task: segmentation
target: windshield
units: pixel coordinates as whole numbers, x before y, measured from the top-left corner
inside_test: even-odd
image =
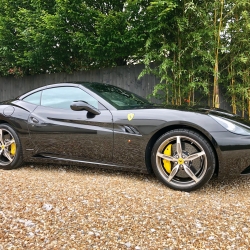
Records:
[[[119,109],[126,109],[143,108],[154,105],[145,99],[133,93],[115,86],[107,84],[99,83],[83,83],[82,85],[86,87],[94,92],[100,96],[116,108]]]

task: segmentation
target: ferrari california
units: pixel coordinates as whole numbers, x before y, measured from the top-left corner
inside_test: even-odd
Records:
[[[182,109],[168,108],[153,104],[141,97],[128,91],[111,85],[101,83],[73,82],[54,84],[38,88],[22,95],[13,100],[2,102],[0,106],[0,168],[8,170],[20,167],[25,162],[76,164],[105,168],[134,171],[145,173],[154,173],[161,182],[172,189],[184,191],[190,191],[198,189],[208,182],[213,175],[224,176],[250,174],[250,127],[247,121],[241,120],[236,116],[226,112],[218,110],[200,108],[195,110],[190,108]]]

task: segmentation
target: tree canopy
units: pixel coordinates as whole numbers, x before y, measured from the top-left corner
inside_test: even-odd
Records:
[[[233,112],[242,111],[242,116],[250,113],[250,0],[216,0],[210,1],[194,0],[42,0],[1,0],[0,5],[0,74],[20,76],[34,74],[60,72],[69,72],[94,68],[110,67],[143,62],[146,66],[141,75],[148,73],[155,74],[161,79],[161,83],[155,87],[153,94],[166,103],[180,105],[184,104],[191,105],[197,104],[202,96],[206,96],[207,103],[215,107],[220,107],[219,89],[224,88],[226,95],[231,102]]]
[[[206,94],[208,106],[220,108],[219,89],[223,88],[226,95],[231,102],[234,114],[240,109],[244,117],[246,109],[250,116],[250,81],[249,72],[250,66],[249,62],[250,30],[250,2],[246,0],[241,0],[237,1],[231,0],[226,1],[222,0],[204,1],[198,0],[175,0],[177,1],[165,0],[159,1],[152,1],[147,9],[157,19],[150,19],[148,25],[150,34],[145,45],[146,50],[144,60],[146,68],[141,74],[150,73],[157,74],[161,80],[161,84],[157,85],[153,94],[156,96],[161,93],[161,97],[164,102],[177,105],[181,105],[185,102],[190,105],[199,104],[199,97]],[[152,61],[157,63],[158,67],[152,67]],[[197,91],[202,95],[194,96]]]
[[[143,49],[146,37],[145,28],[144,15],[142,11],[147,5],[147,1],[141,1],[143,6],[134,1],[118,0],[101,1],[93,0],[39,0],[35,1],[31,0],[2,0],[0,4],[0,71],[2,75],[12,74],[19,75],[59,72],[64,71],[68,72],[99,67],[105,67],[125,65],[142,57]]]

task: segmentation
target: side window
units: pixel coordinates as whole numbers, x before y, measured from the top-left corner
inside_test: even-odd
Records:
[[[41,95],[42,91],[41,91],[34,93],[30,95],[23,99],[23,101],[25,101],[33,104],[40,105]]]
[[[96,108],[98,108],[98,101],[88,94],[79,88],[75,87],[56,87],[58,88],[53,88],[47,89],[42,91],[41,105],[55,108],[66,109],[70,109],[70,104],[74,101],[82,100],[83,101],[88,102],[88,103]]]

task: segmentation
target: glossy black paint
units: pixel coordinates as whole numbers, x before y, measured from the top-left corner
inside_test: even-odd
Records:
[[[71,83],[65,83],[43,87],[25,94],[16,99],[0,105],[0,123],[9,123],[18,134],[21,141],[25,162],[50,162],[82,164],[144,172],[151,172],[150,159],[151,150],[156,140],[163,134],[175,128],[189,128],[203,135],[210,144],[216,154],[218,165],[217,169],[219,176],[238,175],[250,165],[250,136],[237,135],[228,131],[208,115],[212,113],[223,116],[227,116],[231,119],[239,119],[225,112],[207,109],[201,109],[193,110],[189,108],[185,110],[179,110],[171,108],[165,108],[154,106],[145,108],[118,110],[98,95],[82,85]],[[37,91],[59,86],[72,86],[80,88],[87,92],[99,102],[99,114],[85,110],[76,111],[51,108],[33,104],[23,101],[25,97]],[[128,114],[133,114],[133,120],[128,120]]]

